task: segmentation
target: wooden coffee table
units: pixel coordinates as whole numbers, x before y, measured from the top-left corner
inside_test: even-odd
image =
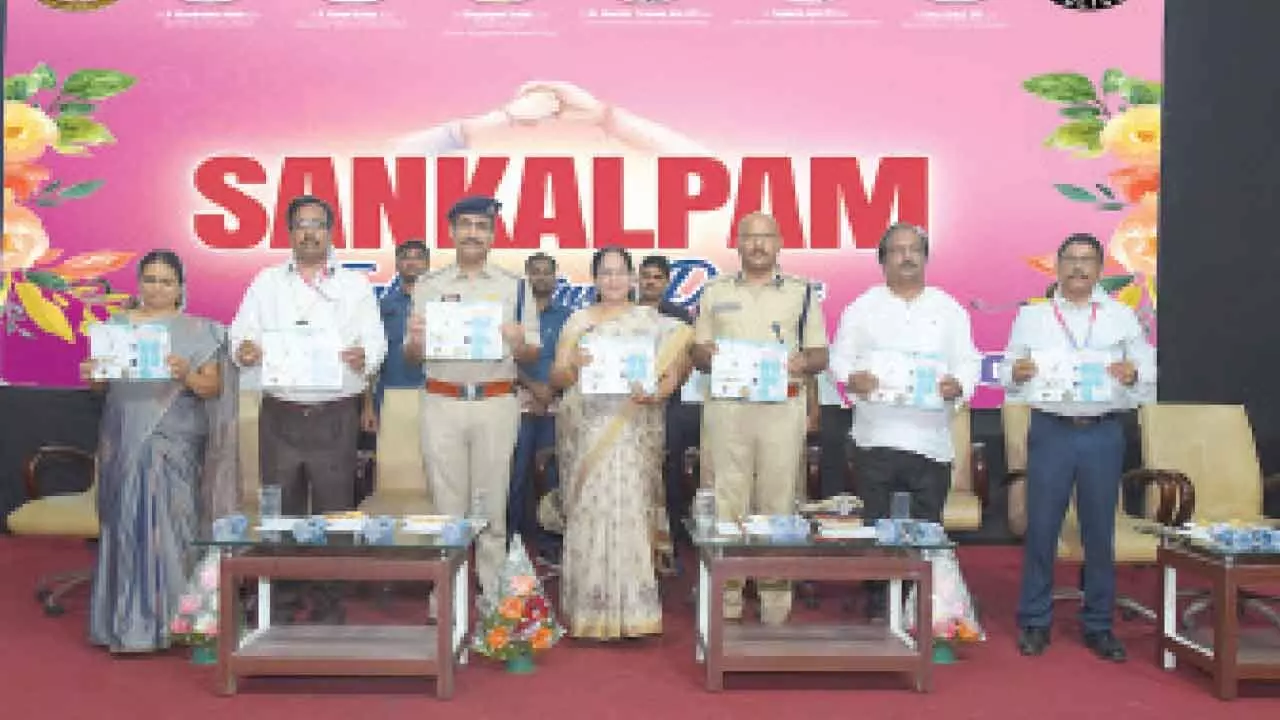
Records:
[[[1157,556],[1162,578],[1162,601],[1158,610],[1158,626],[1161,632],[1157,648],[1157,663],[1169,671],[1181,660],[1209,673],[1213,679],[1215,695],[1223,700],[1236,698],[1240,680],[1280,680],[1280,629],[1272,627],[1241,628],[1236,614],[1242,585],[1280,584],[1280,554],[1237,553],[1208,542],[1195,542],[1163,534]],[[1180,631],[1177,605],[1179,572],[1197,575],[1211,581],[1211,626]]]
[[[445,541],[441,536],[397,532],[389,545],[363,545],[351,534],[330,533],[325,545],[302,545],[292,542],[289,535],[260,537],[252,531],[247,539],[231,542],[204,541],[200,544],[221,549],[217,689],[220,695],[234,695],[238,678],[249,676],[408,676],[435,677],[436,696],[445,700],[452,696],[455,664],[466,664],[470,598],[469,567],[474,531]],[[300,625],[274,625],[271,616],[271,583],[276,580],[393,582],[398,581],[433,581],[437,600],[437,623],[412,626]],[[249,578],[257,578],[257,627],[249,630],[240,627],[239,590]]]
[[[916,611],[919,627],[931,629],[932,568],[918,548],[883,547],[870,540],[838,540],[808,539],[782,542],[748,536],[704,537],[691,533],[699,552],[695,657],[706,666],[706,689],[722,691],[726,672],[898,672],[912,675],[916,691],[929,692],[931,685],[933,632],[909,633],[904,624],[902,588],[904,579],[917,582]],[[888,625],[850,624],[786,624],[768,627],[751,621],[727,622],[722,615],[726,581],[750,578],[851,582],[865,580],[888,580]]]

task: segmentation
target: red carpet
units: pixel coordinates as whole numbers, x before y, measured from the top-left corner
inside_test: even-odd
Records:
[[[1142,622],[1119,622],[1116,631],[1130,651],[1130,662],[1117,667],[1094,659],[1078,642],[1073,605],[1061,604],[1052,647],[1046,656],[1034,660],[1018,657],[1013,640],[1019,556],[1014,548],[971,548],[961,553],[969,584],[981,601],[989,641],[968,650],[962,663],[936,669],[934,693],[922,696],[908,690],[904,678],[868,675],[799,675],[729,676],[724,694],[706,693],[691,647],[692,621],[686,582],[673,581],[667,591],[666,635],[660,639],[605,646],[566,642],[540,658],[536,674],[516,677],[480,657],[458,672],[454,700],[438,702],[428,681],[242,679],[240,696],[222,699],[211,693],[212,669],[191,665],[179,651],[160,657],[115,659],[83,642],[87,593],[74,594],[62,618],[45,618],[32,596],[34,584],[42,573],[88,565],[92,555],[82,544],[0,537],[0,617],[5,642],[0,647],[0,715],[9,718],[172,718],[354,720],[393,718],[731,718],[735,720],[858,715],[864,718],[1126,718],[1280,718],[1280,684],[1244,684],[1239,700],[1225,704],[1211,697],[1206,677],[1189,668],[1166,673],[1153,665],[1153,626]],[[1149,601],[1156,593],[1153,573],[1122,578],[1121,588]],[[823,604],[823,614],[834,615],[838,602],[831,587]]]

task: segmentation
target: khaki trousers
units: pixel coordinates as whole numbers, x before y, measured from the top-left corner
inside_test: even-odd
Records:
[[[489,523],[476,543],[477,573],[485,593],[492,593],[506,553],[506,508],[514,446],[517,438],[520,416],[518,400],[512,395],[470,401],[426,393],[423,399],[422,426],[422,446],[428,482],[438,513],[463,517],[471,509],[473,494],[478,491],[484,494],[483,512]]]
[[[790,514],[795,511],[795,501],[802,487],[799,458],[803,452],[805,436],[806,398],[796,397],[781,403],[750,403],[732,400],[710,400],[704,405],[702,434],[703,482],[711,485],[715,492],[718,520],[735,521],[749,514]],[[786,581],[758,580],[762,621],[782,622],[791,611],[791,585]],[[742,610],[741,583],[731,582],[726,588],[724,614],[730,618],[740,618]]]

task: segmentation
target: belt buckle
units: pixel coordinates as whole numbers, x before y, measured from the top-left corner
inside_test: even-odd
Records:
[[[461,399],[468,401],[473,401],[477,400],[479,387],[478,384],[467,383],[462,385]]]

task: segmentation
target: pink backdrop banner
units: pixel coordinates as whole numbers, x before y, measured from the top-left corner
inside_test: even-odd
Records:
[[[731,238],[734,218],[761,207],[776,214],[784,230],[783,270],[820,281],[829,328],[852,298],[882,279],[874,248],[889,221],[924,224],[932,234],[928,278],[969,307],[989,380],[1018,305],[1044,294],[1057,245],[1071,232],[1093,232],[1108,246],[1107,287],[1140,312],[1154,334],[1162,2],[1143,0],[1096,12],[1069,11],[1048,0],[523,0],[128,0],[95,11],[61,12],[34,0],[9,2],[5,121],[4,325],[0,378],[9,383],[70,386],[86,350],[85,327],[120,306],[134,289],[135,260],[150,248],[171,247],[187,262],[189,311],[228,322],[255,271],[286,258],[279,212],[289,196],[305,190],[333,199],[341,213],[338,258],[388,283],[395,243],[424,236],[437,267],[452,260],[440,215],[463,192],[493,192],[505,204],[496,260],[514,270],[537,248],[560,258],[567,301],[580,299],[592,248],[615,243],[681,260],[672,299],[692,302],[708,275],[737,269]],[[998,405],[1001,394],[988,386],[975,404]]]

